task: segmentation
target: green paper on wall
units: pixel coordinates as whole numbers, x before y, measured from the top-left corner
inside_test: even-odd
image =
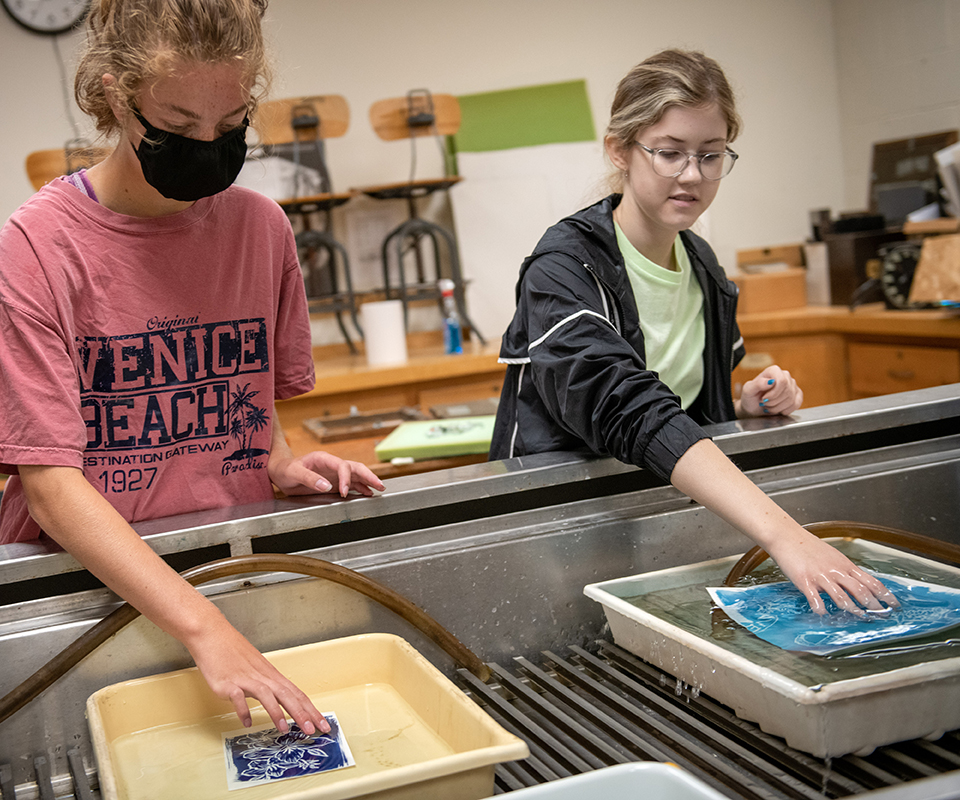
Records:
[[[484,152],[557,143],[592,141],[596,139],[594,125],[585,80],[565,82],[459,96],[461,111],[461,126],[454,138],[456,152]]]
[[[375,455],[380,462],[387,462],[399,458],[410,458],[416,460],[487,453],[489,449],[496,415],[403,422],[375,447]]]

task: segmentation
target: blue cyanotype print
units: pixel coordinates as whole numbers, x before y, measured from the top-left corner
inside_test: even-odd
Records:
[[[290,731],[283,733],[271,726],[223,735],[228,785],[231,790],[349,767],[355,763],[337,719],[333,713],[323,713],[331,727],[330,733],[309,735],[300,730],[296,723],[290,722]]]
[[[828,655],[887,641],[919,637],[960,625],[960,590],[880,573],[873,573],[895,594],[901,608],[865,612],[862,616],[842,611],[826,595],[822,595],[828,614],[821,616],[813,613],[806,599],[792,583],[784,582],[743,587],[707,587],[708,591],[716,604],[732,619],[760,638],[784,650],[808,652],[818,655]]]

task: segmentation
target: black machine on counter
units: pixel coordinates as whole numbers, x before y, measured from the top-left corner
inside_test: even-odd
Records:
[[[829,302],[834,305],[858,305],[864,302],[883,301],[891,308],[910,308],[909,297],[910,284],[920,253],[921,242],[915,239],[909,241],[903,226],[911,213],[925,207],[936,207],[938,217],[943,207],[941,169],[935,155],[958,142],[958,132],[954,130],[905,139],[880,142],[873,146],[868,206],[864,212],[845,214],[833,219],[826,208],[810,213],[814,241],[825,243],[829,274]],[[870,262],[878,263],[877,274],[872,274]]]
[[[715,701],[613,644],[600,607],[582,594],[586,584],[743,553],[750,543],[744,536],[647,472],[604,459],[557,453],[391,479],[381,498],[298,498],[161,520],[137,526],[156,550],[181,570],[228,556],[285,552],[324,559],[372,577],[421,607],[488,664],[494,676],[486,683],[458,668],[435,644],[386,609],[340,585],[280,572],[262,572],[217,580],[203,589],[259,648],[266,651],[371,631],[401,635],[508,729],[530,743],[531,758],[497,767],[497,788],[502,792],[625,761],[669,760],[729,797],[771,800],[853,796],[890,800],[960,798],[960,732],[883,747],[869,755],[822,760],[791,749]],[[908,530],[960,545],[960,392],[955,385],[799,411],[795,417],[729,423],[709,429],[716,443],[801,523],[844,518]],[[143,618],[132,623],[0,725],[0,792],[10,797],[92,797],[97,772],[84,710],[88,696],[105,686],[190,665],[187,652]],[[0,695],[6,694],[115,607],[118,600],[83,572],[70,556],[35,545],[0,546]]]

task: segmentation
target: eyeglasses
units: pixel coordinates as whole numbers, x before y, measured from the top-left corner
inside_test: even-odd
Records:
[[[729,174],[739,156],[734,152],[728,149],[722,152],[715,152],[699,154],[689,153],[674,149],[652,149],[639,142],[633,143],[651,155],[653,170],[662,177],[672,178],[681,174],[686,168],[691,158],[696,159],[700,173],[704,179],[717,182]]]

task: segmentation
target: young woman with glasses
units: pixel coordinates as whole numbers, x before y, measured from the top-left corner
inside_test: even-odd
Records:
[[[770,554],[818,613],[824,613],[823,591],[842,609],[853,611],[897,603],[891,592],[833,548],[806,531],[743,475],[712,442],[700,425],[750,416],[792,413],[801,406],[802,392],[788,372],[773,365],[745,384],[737,402],[731,396],[731,372],[745,353],[735,318],[737,294],[706,241],[688,230],[710,205],[738,157],[729,147],[741,128],[732,91],[719,64],[700,53],[669,50],[650,57],[630,71],[618,85],[604,142],[607,155],[616,171],[617,192],[551,227],[521,267],[515,316],[502,340],[501,361],[508,364],[490,455],[492,460],[548,451],[586,450],[647,468],[745,533]]]

